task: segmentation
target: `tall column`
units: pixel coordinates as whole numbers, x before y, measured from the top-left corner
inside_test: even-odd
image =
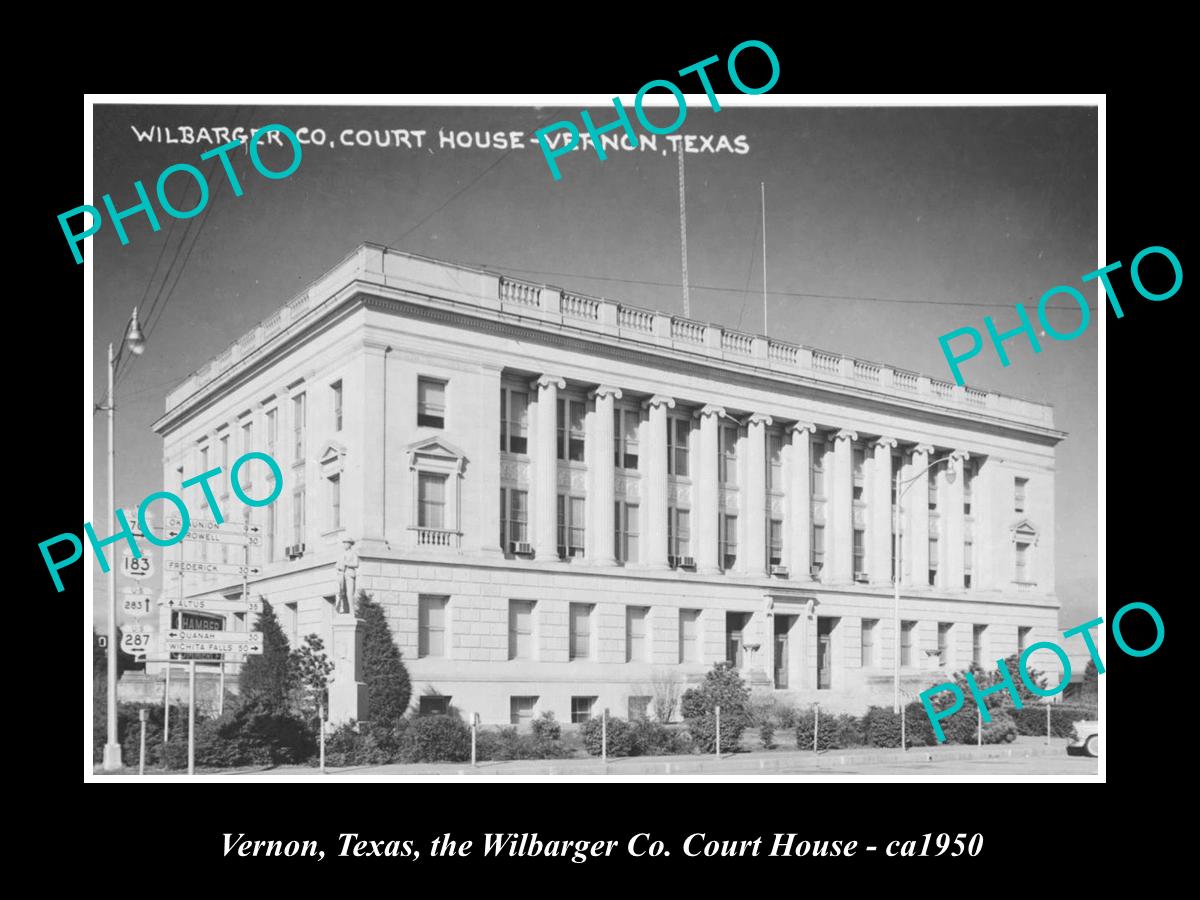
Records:
[[[767,507],[766,480],[766,429],[773,421],[769,415],[755,413],[750,416],[748,427],[748,445],[747,460],[748,468],[745,493],[746,543],[744,558],[744,571],[751,575],[766,575],[766,529]]]
[[[592,536],[588,543],[588,561],[598,566],[615,565],[614,548],[614,517],[615,475],[613,455],[614,439],[614,400],[622,398],[621,389],[601,384],[588,395],[596,401],[592,419],[590,455],[588,459],[589,489],[587,502],[591,509]]]
[[[810,423],[798,422],[789,427],[791,439],[789,463],[787,498],[787,529],[786,538],[790,568],[789,579],[796,581],[811,581],[811,437],[816,427]]]
[[[719,436],[720,420],[727,415],[723,408],[709,404],[694,413],[700,422],[699,449],[696,470],[693,527],[696,534],[696,560],[698,573],[713,574],[720,572],[718,519],[720,514],[719,499]]]
[[[998,524],[993,514],[997,507],[994,499],[996,466],[991,458],[977,458],[977,472],[973,486],[972,515],[974,522],[974,539],[976,555],[976,569],[974,583],[976,589],[989,590],[997,587],[996,554],[993,548],[998,546]]]
[[[648,439],[645,443],[645,476],[642,482],[643,492],[642,510],[644,514],[647,537],[645,563],[648,568],[661,569],[668,568],[668,519],[667,410],[675,406],[674,398],[656,394],[642,403],[648,410]]]
[[[963,474],[963,462],[970,458],[968,452],[956,449],[951,455],[948,465],[953,477],[947,476],[946,482],[947,486],[945,508],[942,512],[945,548],[943,555],[947,570],[944,584],[947,590],[959,591],[964,589],[964,550],[965,536]]]
[[[912,451],[912,471],[919,473],[907,490],[906,501],[908,505],[911,536],[910,546],[912,551],[911,568],[912,585],[918,587],[928,587],[929,551],[928,480],[930,476],[926,469],[929,464],[934,448],[927,444],[919,444]]]
[[[892,470],[892,451],[897,445],[896,439],[881,436],[874,443],[874,462],[870,508],[871,581],[876,584],[890,584],[892,579],[893,525],[894,519],[891,501],[891,491],[895,476]]]
[[[852,464],[852,444],[857,438],[857,432],[843,429],[834,436],[834,455],[831,483],[827,488],[827,494],[830,498],[832,534],[827,533],[828,543],[826,554],[832,561],[831,581],[835,583],[852,582],[853,549]]]
[[[535,558],[548,562],[557,559],[557,456],[556,447],[558,390],[566,388],[565,379],[552,375],[543,375],[530,384],[537,392],[535,438],[531,463],[533,471],[532,477],[534,540]]]

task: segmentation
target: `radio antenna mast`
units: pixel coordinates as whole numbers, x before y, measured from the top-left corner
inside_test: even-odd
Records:
[[[682,282],[684,317],[690,319],[690,303],[687,264],[686,219],[685,192],[685,183],[684,160],[682,143],[680,141],[678,151],[679,196],[680,210]]]
[[[760,182],[761,203],[762,211],[763,259],[763,329],[764,335],[768,334],[767,282],[766,259],[765,209],[765,182]]]

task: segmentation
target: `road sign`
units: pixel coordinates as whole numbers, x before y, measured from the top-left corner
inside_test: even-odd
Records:
[[[149,595],[127,595],[122,600],[122,609],[125,613],[133,615],[135,618],[149,614],[151,601]]]
[[[98,644],[101,649],[107,649],[108,643],[108,639],[106,635],[102,635],[98,637]]]
[[[169,632],[165,644],[166,651],[173,653],[214,653],[218,654],[239,653],[250,655],[257,655],[263,652],[261,632],[240,633],[185,631],[174,630]],[[194,637],[172,637],[172,635],[208,635],[208,638]],[[239,640],[250,637],[258,639],[253,641]]]
[[[122,557],[122,571],[125,576],[141,580],[150,577],[154,572],[153,556],[146,554],[139,558],[134,558],[127,549]]]
[[[255,566],[249,566],[238,564],[229,564],[174,560],[168,560],[165,567],[170,571],[177,571],[191,573],[211,573],[245,575],[256,575],[260,573],[260,569]]]
[[[261,536],[255,534],[226,532],[222,531],[189,531],[183,537],[184,541],[214,544],[229,544],[243,546],[259,546],[262,542]],[[170,532],[174,535],[179,532]]]
[[[170,629],[166,635],[168,640],[204,640],[243,644],[262,644],[262,632],[258,631],[244,632],[229,632],[213,630],[202,630]]]
[[[121,627],[121,636],[120,647],[122,651],[130,655],[144,654],[149,648],[152,637],[152,633],[149,629],[138,627]]]
[[[191,610],[207,612],[231,612],[262,613],[262,599],[251,598],[244,601],[238,598],[171,598],[167,600],[170,609],[177,610]]]
[[[219,524],[211,520],[190,519],[189,531],[214,531],[232,534],[241,533],[260,533],[260,527],[246,523],[231,521],[226,521]],[[169,534],[177,534],[182,528],[182,519],[169,517],[166,522]]]

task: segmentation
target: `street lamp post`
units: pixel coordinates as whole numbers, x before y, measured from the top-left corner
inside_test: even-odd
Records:
[[[119,650],[117,639],[117,612],[115,581],[115,565],[109,565],[107,577],[108,606],[107,701],[107,736],[103,758],[103,768],[108,771],[122,768],[121,747],[118,741],[117,702],[117,654]],[[127,346],[132,354],[139,355],[144,351],[145,339],[138,321],[135,306],[121,343],[114,354],[113,344],[108,344],[107,394],[105,404],[100,408],[107,412],[108,453],[107,458],[107,494],[110,522],[116,522],[115,507],[114,377],[123,349]]]
[[[894,637],[893,660],[894,713],[900,714],[900,653],[901,649],[900,598],[900,580],[902,568],[902,520],[900,512],[903,496],[916,480],[933,469],[937,465],[952,458],[953,454],[948,454],[933,461],[924,469],[902,483],[899,468],[896,474],[896,499],[894,513],[894,526],[895,562],[893,574],[893,601]],[[947,480],[952,483],[955,476],[952,467],[947,474]]]

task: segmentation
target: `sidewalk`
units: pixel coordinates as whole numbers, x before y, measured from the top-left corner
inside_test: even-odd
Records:
[[[898,749],[859,748],[849,750],[836,750],[814,755],[811,751],[759,751],[729,755],[718,759],[710,755],[613,758],[606,764],[595,758],[556,760],[482,761],[473,769],[469,763],[405,764],[328,769],[325,778],[335,779],[340,775],[391,777],[442,775],[447,776],[649,776],[702,774],[707,775],[737,774],[749,777],[781,771],[837,774],[839,768],[867,764],[881,764],[920,761],[947,762],[972,760],[1066,756],[1066,739],[1054,738],[1047,747],[1045,738],[1021,736],[1014,743],[982,746],[951,745],[913,748],[906,752]],[[288,766],[271,769],[197,773],[201,777],[206,774],[240,774],[270,777],[307,779],[321,774],[313,767]]]

